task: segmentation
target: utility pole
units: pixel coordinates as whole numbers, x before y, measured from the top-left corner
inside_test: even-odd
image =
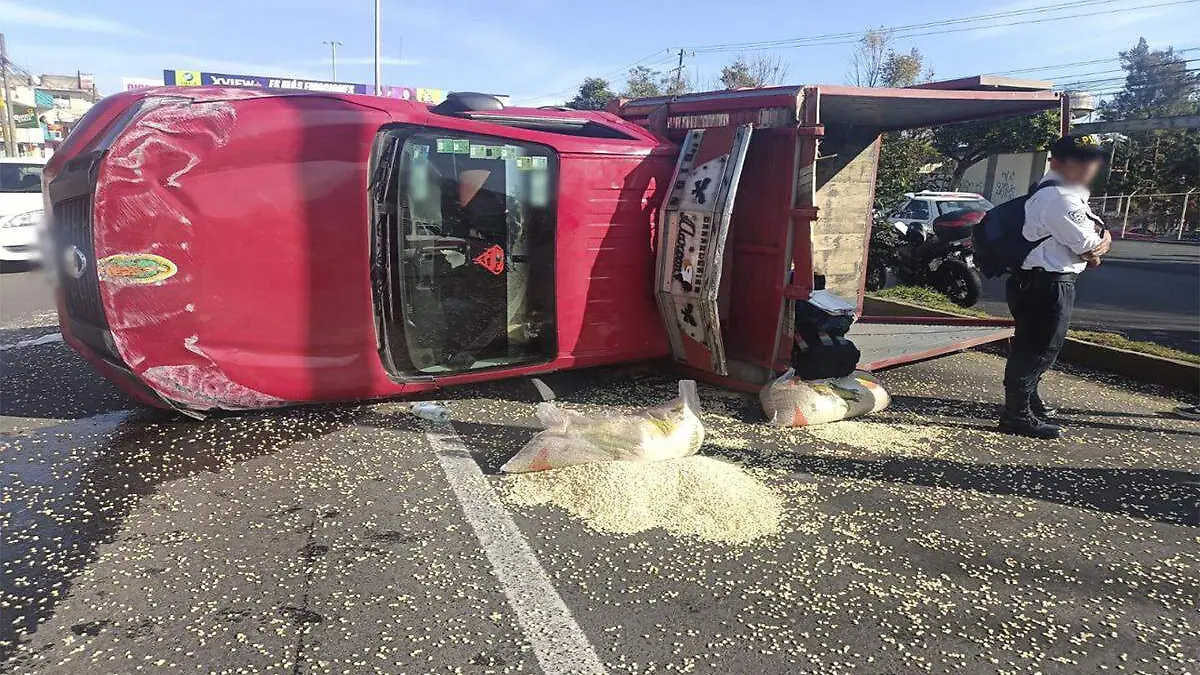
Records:
[[[342,43],[337,41],[323,41],[322,44],[329,45],[330,49],[330,65],[331,81],[337,82],[336,65],[336,53],[337,47],[342,46]]]
[[[382,12],[382,0],[375,0],[374,27],[375,48],[374,57],[374,92],[377,97],[382,94],[382,32],[381,28]]]
[[[675,82],[673,86],[673,91],[677,94],[682,92],[683,86],[683,78],[684,62],[685,56],[694,56],[696,52],[689,52],[681,48],[678,52],[678,66],[671,70],[675,72]]]
[[[14,120],[14,112],[8,77],[9,65],[4,34],[0,32],[0,80],[2,80],[2,89],[5,117],[3,121],[3,134],[5,142],[6,154],[11,157],[18,157],[15,125]]]

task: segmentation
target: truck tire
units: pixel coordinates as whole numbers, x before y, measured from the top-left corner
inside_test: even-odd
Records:
[[[982,293],[983,281],[978,270],[961,261],[950,260],[943,263],[937,271],[937,290],[945,295],[958,306],[965,307],[970,307],[977,303]]]

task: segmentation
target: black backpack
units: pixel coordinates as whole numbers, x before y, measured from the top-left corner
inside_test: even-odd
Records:
[[[1033,241],[1026,239],[1022,233],[1025,222],[1025,204],[1031,196],[1041,189],[1059,185],[1057,181],[1050,180],[1036,185],[1026,194],[991,208],[980,221],[973,226],[972,234],[975,263],[985,277],[991,278],[1000,276],[1020,267],[1030,252],[1049,237]]]

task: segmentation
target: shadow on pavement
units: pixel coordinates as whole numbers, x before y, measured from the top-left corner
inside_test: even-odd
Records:
[[[85,360],[61,341],[14,346],[26,341],[57,333],[57,326],[0,330],[0,344],[9,346],[0,355],[0,416],[31,418],[78,419],[133,408],[138,406],[115,386],[96,373]]]
[[[1004,407],[999,403],[971,401],[930,397],[898,395],[893,398],[893,410],[907,410],[922,414],[963,418],[976,423],[950,421],[941,419],[928,423],[932,425],[974,429],[995,425]],[[1080,428],[1159,433],[1186,436],[1200,436],[1200,430],[1193,431],[1156,426],[1144,426],[1087,420],[1075,420],[1061,416],[1066,415],[1139,418],[1161,420],[1173,419],[1163,415],[1151,414],[1126,413],[1111,411],[1092,411],[1074,408],[1062,408],[1054,422],[1063,426]]]
[[[113,538],[138,500],[163,484],[201,472],[219,472],[246,461],[281,451],[294,444],[319,438],[351,424],[360,409],[321,408],[278,411],[213,418],[202,423],[155,412],[115,413],[32,431],[7,444],[0,459],[0,521],[5,527],[0,557],[0,671],[21,636],[35,631],[67,594],[72,581],[97,555],[97,546]]]
[[[1097,511],[1166,523],[1200,527],[1200,474],[1181,471],[1153,469],[1050,467],[1015,464],[979,464],[939,459],[899,457],[874,460],[859,460],[801,454],[776,456],[773,465],[808,474],[884,481],[901,484],[972,491],[1029,498]],[[754,463],[754,451],[722,451],[721,455],[740,462]]]

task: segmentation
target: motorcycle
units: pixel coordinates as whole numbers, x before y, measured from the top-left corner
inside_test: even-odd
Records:
[[[938,217],[932,223],[933,232],[929,233],[920,224],[891,223],[889,228],[885,223],[877,223],[870,239],[866,285],[868,290],[876,290],[885,286],[889,275],[894,274],[899,283],[930,287],[945,295],[954,303],[963,307],[970,307],[977,303],[982,292],[982,276],[974,262],[971,237],[972,227],[982,219],[985,211],[967,209],[949,212]]]

